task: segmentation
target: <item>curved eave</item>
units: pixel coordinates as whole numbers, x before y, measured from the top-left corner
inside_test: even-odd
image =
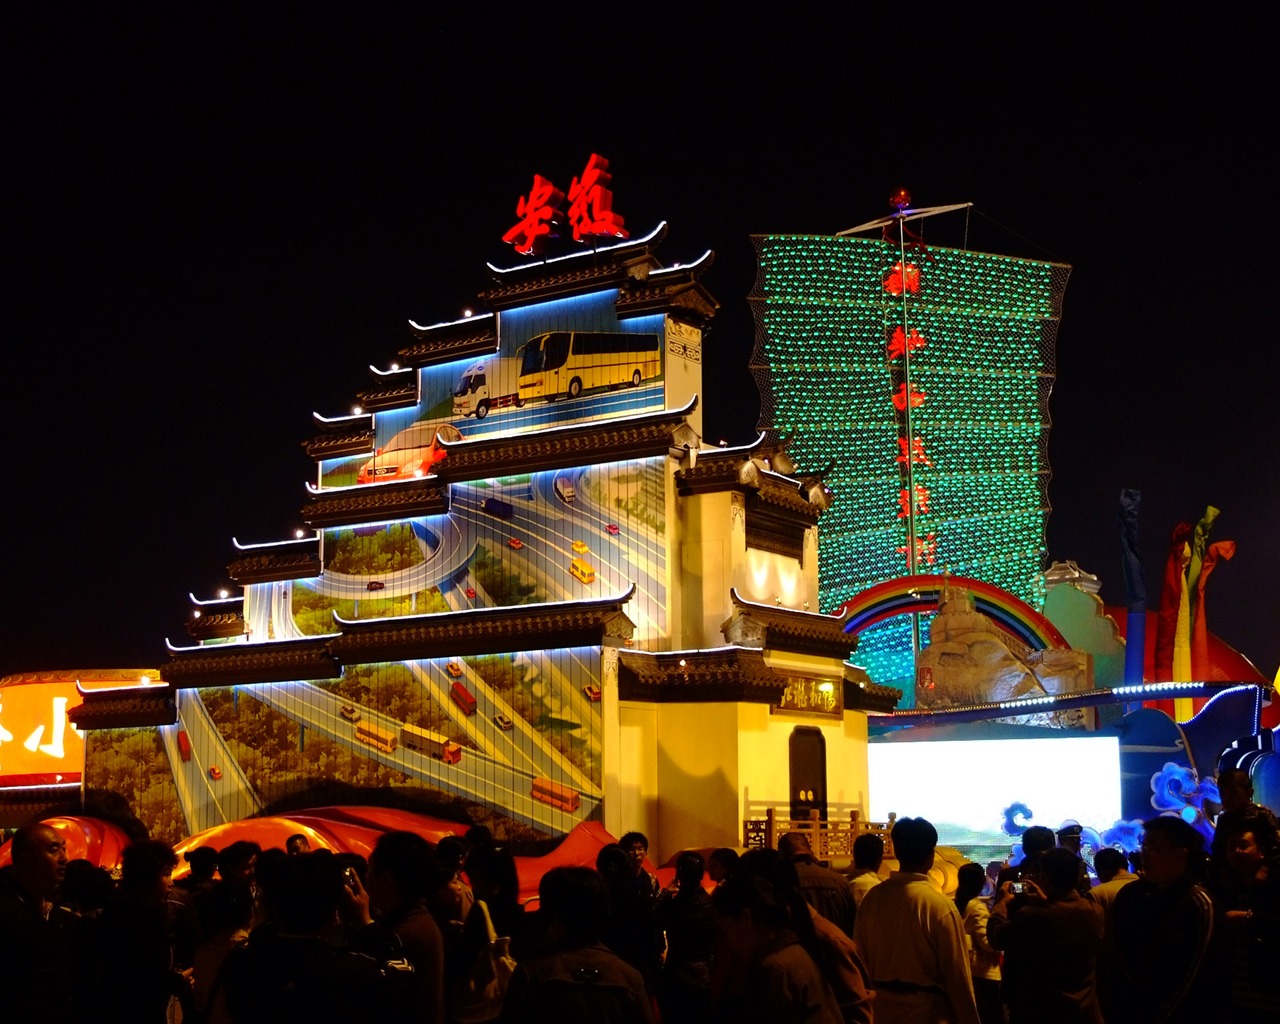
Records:
[[[162,669],[162,677],[175,688],[215,687],[266,682],[338,678],[343,668],[328,649],[333,637],[316,637],[259,644],[232,644],[171,651],[171,663]]]
[[[754,461],[757,452],[762,450],[764,434],[755,444],[738,448],[701,450],[694,465],[683,467],[674,474],[680,496],[729,491],[754,494],[761,503],[795,515],[807,525],[815,525],[824,509],[809,500],[805,483],[798,479],[758,468]]]
[[[619,695],[621,699],[655,703],[761,703],[775,706],[781,703],[791,678],[767,665],[764,651],[755,648],[733,646],[706,651],[651,653],[624,650],[619,652]],[[890,712],[903,695],[899,689],[872,684],[862,669],[842,663],[844,711]]]
[[[343,634],[331,642],[330,649],[345,664],[508,653],[540,649],[603,645],[620,646],[633,637],[635,626],[622,610],[636,592],[634,585],[624,594],[594,601],[489,608],[398,618],[353,621],[338,619]]]
[[[495,354],[498,349],[497,324],[492,312],[449,323],[423,327],[410,321],[410,328],[416,337],[415,341],[398,351],[399,362],[415,368],[431,366],[463,359]]]
[[[663,269],[656,256],[656,249],[667,236],[666,222],[643,238],[502,269],[488,265],[494,284],[480,293],[480,298],[488,308],[498,310],[615,287],[622,288],[628,280],[642,280],[652,272]]]
[[[371,454],[375,447],[375,435],[373,429],[362,429],[357,431],[337,432],[327,433],[302,442],[302,446],[307,455],[316,461],[352,455]]]
[[[667,314],[698,327],[704,327],[717,315],[720,305],[698,279],[713,263],[713,255],[709,252],[700,260],[690,266],[651,271],[644,279],[629,277],[621,283],[616,305],[620,320],[658,313]]]
[[[636,593],[633,585],[627,592],[601,600],[474,610],[390,619],[338,620],[340,634],[258,644],[234,644],[171,650],[172,662],[161,671],[165,682],[177,689],[340,678],[343,666],[442,657],[473,656],[576,646],[621,646],[633,637],[635,626],[622,609]]]
[[[460,482],[518,473],[571,468],[664,455],[672,448],[696,442],[696,436],[687,423],[687,417],[695,410],[698,400],[696,396],[684,407],[635,417],[601,420],[508,436],[439,443],[448,455],[434,467],[437,475],[443,481]]]
[[[239,585],[312,578],[320,574],[321,566],[318,550],[265,553],[235,560],[227,566],[228,576]]]
[[[763,473],[755,492],[761,503],[802,519],[808,526],[816,525],[824,509],[808,500],[802,484],[797,480],[771,473]]]
[[[545,272],[547,268],[582,265],[585,261],[598,262],[615,256],[623,260],[640,253],[652,253],[665,239],[668,232],[668,222],[662,221],[646,235],[607,244],[595,244],[573,243],[578,246],[576,250],[553,256],[536,256],[514,266],[502,268],[490,263],[485,264],[495,281],[516,281]]]
[[[225,639],[243,635],[246,631],[246,622],[239,613],[226,613],[224,614],[205,614],[188,622],[186,627],[189,635],[196,640]]]
[[[287,551],[294,552],[299,552],[310,546],[314,547],[318,541],[317,536],[304,534],[281,540],[260,542],[241,542],[236,535],[232,537],[233,546],[240,551],[279,553]]]
[[[623,650],[619,652],[619,695],[621,699],[657,703],[758,703],[775,705],[781,702],[788,681],[767,667],[762,650],[747,648],[722,648],[718,650],[653,653]]]
[[[383,521],[443,514],[450,510],[448,490],[439,477],[433,476],[401,483],[379,484],[322,492],[299,511],[303,522],[310,528],[321,529],[339,526],[355,526]]]
[[[189,592],[188,597],[193,604],[199,608],[212,607],[235,604],[243,602],[243,594],[237,594],[209,599],[200,599],[196,597],[193,592]],[[233,544],[239,546],[233,536]]]
[[[856,644],[850,645],[850,635],[844,632],[842,619],[817,613],[755,603],[743,599],[735,588],[729,591],[733,612],[721,627],[721,631],[730,644],[821,656],[844,661],[856,650]]]
[[[417,404],[419,400],[419,374],[407,374],[408,379],[394,382],[381,382],[381,386],[363,390],[357,393],[357,401],[364,412],[381,412],[410,407]]]
[[[149,727],[173,724],[177,721],[177,710],[172,687],[148,688],[145,693],[86,693],[82,703],[67,710],[67,718],[78,730]]]

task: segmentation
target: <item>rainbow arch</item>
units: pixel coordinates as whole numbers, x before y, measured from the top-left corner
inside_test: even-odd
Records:
[[[1008,592],[991,584],[959,576],[915,575],[891,580],[872,586],[832,613],[845,618],[844,630],[855,635],[884,620],[902,614],[937,611],[942,589],[947,586],[962,588],[972,592],[977,610],[991,618],[996,625],[1033,649],[1070,649],[1069,645],[1057,628],[1040,612]]]

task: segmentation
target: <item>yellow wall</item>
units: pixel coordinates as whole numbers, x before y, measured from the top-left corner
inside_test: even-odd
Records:
[[[739,739],[737,727],[737,706],[733,704],[658,704],[657,777],[661,799],[658,804],[657,827],[663,859],[683,847],[738,846],[742,828],[739,813]]]
[[[746,547],[744,534],[741,567],[732,584],[744,599],[763,604],[779,603],[783,607],[796,610],[818,612],[817,528],[806,529],[804,556],[800,562],[789,556]]]
[[[771,715],[767,706],[756,704],[649,704],[622,702],[618,708],[617,772],[606,790],[606,828],[616,836],[634,828],[650,837],[650,858],[659,864],[681,849],[741,845],[743,818],[762,815],[765,804],[785,812],[789,805],[789,739],[795,726],[819,726],[826,740],[829,817],[846,819],[852,808],[868,814],[867,722],[864,713],[846,713],[843,723],[792,715]]]
[[[770,714],[767,706],[756,704],[654,704],[617,701],[616,684],[606,665],[605,714],[605,827],[615,836],[637,828],[650,838],[650,859],[660,864],[682,848],[741,845],[743,819],[769,804],[785,812],[789,805],[789,739],[797,725],[820,727],[826,740],[828,800],[832,817],[846,818],[854,806],[865,815],[868,807],[867,727],[864,713],[847,713],[844,722]],[[671,632],[659,650],[703,650],[725,645],[721,627],[733,611],[728,595],[733,587],[747,600],[802,610],[818,611],[817,529],[806,530],[803,560],[746,548],[744,496],[729,490],[678,498],[672,476],[681,464],[669,458],[667,498],[668,540],[674,553],[669,594]],[[769,661],[778,671],[831,676],[838,686],[842,669],[830,659],[770,653]],[[668,360],[670,395],[675,361]]]

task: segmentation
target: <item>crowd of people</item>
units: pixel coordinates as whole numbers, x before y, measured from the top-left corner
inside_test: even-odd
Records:
[[[348,1021],[366,1016],[441,1024],[504,1021],[821,1024],[1024,1024],[1242,1020],[1280,1013],[1280,836],[1274,815],[1253,803],[1247,774],[1224,772],[1220,782],[1224,806],[1210,851],[1197,830],[1175,815],[1147,821],[1139,851],[1097,850],[1090,871],[1079,854],[1080,829],[1027,829],[1019,864],[962,865],[954,897],[941,892],[934,867],[937,832],[924,818],[898,818],[890,838],[898,869],[883,873],[884,838],[871,832],[857,837],[850,877],[820,863],[803,834],[786,834],[773,849],[679,853],[672,883],[664,888],[647,868],[648,839],[636,831],[601,849],[594,867],[554,867],[540,879],[538,901],[522,906],[514,858],[484,827],[433,844],[413,832],[386,832],[366,859],[315,848],[301,833],[276,850],[245,842],[188,851],[189,874],[174,884],[177,855],[162,841],[139,841],[125,849],[119,880],[84,860],[68,863],[61,833],[43,823],[25,826],[13,837],[11,866],[0,871],[0,989],[14,1018],[87,1024],[254,1024],[279,1020]]]

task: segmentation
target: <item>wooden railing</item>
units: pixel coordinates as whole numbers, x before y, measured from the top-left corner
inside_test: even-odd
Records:
[[[880,835],[884,839],[886,860],[894,857],[890,833],[897,816],[891,812],[888,822],[875,822],[863,819],[858,810],[851,810],[849,820],[822,820],[817,810],[812,811],[808,818],[792,819],[781,816],[774,808],[766,808],[764,818],[749,818],[743,822],[743,846],[747,848],[776,848],[779,837],[790,832],[798,832],[807,839],[816,859],[830,865],[836,863],[845,866],[852,862],[853,843],[859,835],[870,832]]]

